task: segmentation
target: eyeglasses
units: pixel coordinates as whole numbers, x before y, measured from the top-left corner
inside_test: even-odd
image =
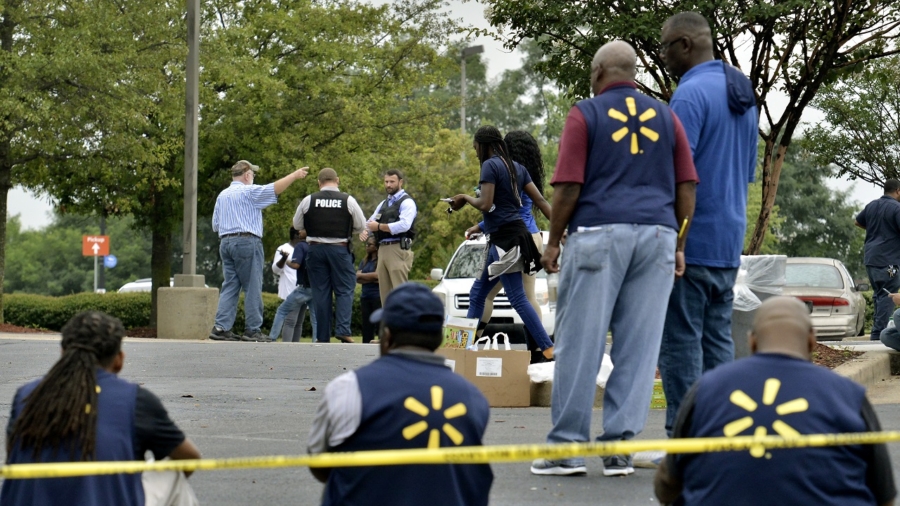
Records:
[[[664,53],[674,44],[678,42],[679,42],[685,38],[684,36],[681,36],[668,42],[663,42],[659,47],[659,51],[660,53]]]

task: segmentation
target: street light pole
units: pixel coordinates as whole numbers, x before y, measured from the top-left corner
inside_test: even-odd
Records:
[[[193,276],[196,274],[197,188],[198,140],[199,85],[198,86],[199,61],[200,0],[187,0],[187,25],[188,55],[186,65],[186,113],[184,176],[183,254],[183,275]]]
[[[461,132],[464,137],[466,134],[466,114],[465,110],[466,98],[466,60],[468,56],[479,54],[484,52],[484,47],[480,45],[478,46],[472,46],[464,48],[461,53],[461,107],[460,111],[461,121]]]

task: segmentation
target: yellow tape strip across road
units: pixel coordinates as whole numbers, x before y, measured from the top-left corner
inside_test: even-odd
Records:
[[[900,441],[900,431],[859,433],[807,435],[788,438],[777,436],[756,437],[751,436],[685,439],[639,440],[585,443],[523,445],[474,446],[433,449],[388,450],[292,456],[268,456],[220,459],[174,460],[151,462],[87,462],[31,464],[14,464],[0,467],[0,477],[8,479],[27,479],[178,470],[184,471],[293,467],[348,467],[416,464],[474,464],[529,461],[538,458],[556,459],[578,457],[593,457],[632,453],[651,450],[663,450],[670,454],[740,451],[763,447],[770,449],[889,443]]]

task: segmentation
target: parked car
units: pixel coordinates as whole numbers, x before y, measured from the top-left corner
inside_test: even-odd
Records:
[[[151,292],[152,280],[149,278],[143,278],[124,284],[118,291],[119,293],[134,292]],[[174,285],[174,278],[170,278],[170,287]]]
[[[856,285],[843,263],[835,259],[806,257],[808,258],[787,258],[783,295],[794,296],[804,301],[810,309],[810,315],[819,340],[837,340],[847,337],[862,335],[865,322],[866,302],[861,292],[869,290],[869,284]]]
[[[430,278],[441,281],[432,291],[444,302],[446,315],[459,317],[465,317],[469,306],[469,298],[472,286],[475,280],[482,272],[486,246],[486,240],[482,234],[470,240],[464,240],[459,246],[444,270],[437,268],[432,269]],[[511,342],[525,343],[524,324],[508,300],[504,289],[494,298],[494,308],[491,319],[485,331],[485,335],[491,335],[497,332],[506,332]],[[543,325],[548,334],[553,336],[555,324],[555,303],[551,304],[549,298],[546,272],[542,270],[536,274],[535,293],[540,308]],[[548,232],[542,232],[546,243]]]

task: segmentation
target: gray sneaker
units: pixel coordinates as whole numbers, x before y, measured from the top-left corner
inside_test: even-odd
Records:
[[[257,330],[257,331],[250,333],[247,330],[240,338],[241,341],[250,342],[271,342],[271,340],[268,336]]]
[[[586,466],[582,464],[580,465],[572,465],[559,461],[544,459],[537,459],[532,462],[531,470],[532,474],[539,475],[555,475],[559,476],[582,475],[586,475]]]
[[[634,473],[634,469],[631,455],[614,455],[603,458],[604,467],[603,476],[625,476]]]
[[[210,333],[208,337],[213,340],[222,341],[237,341],[240,339],[229,330],[225,330],[219,327],[215,326]]]

